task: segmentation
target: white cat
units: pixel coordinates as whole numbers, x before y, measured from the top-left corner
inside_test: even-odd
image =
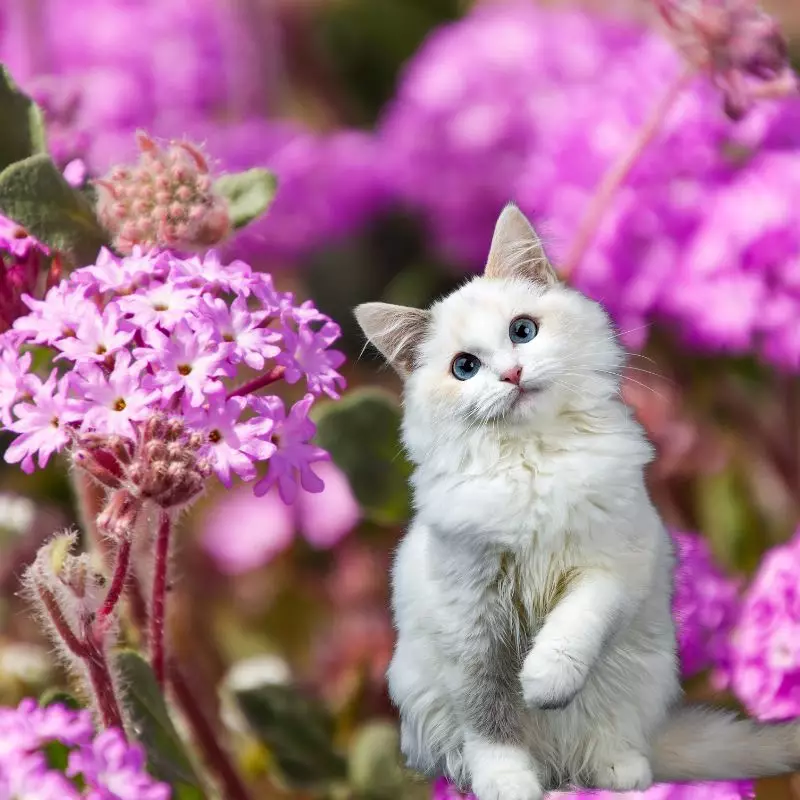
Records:
[[[370,302],[355,311],[366,336],[405,379],[403,438],[413,464],[414,520],[399,548],[393,574],[393,603],[398,639],[388,676],[391,695],[401,714],[402,747],[410,765],[428,774],[444,774],[484,800],[539,800],[545,790],[573,784],[617,790],[644,789],[653,782],[749,778],[788,772],[800,765],[800,734],[796,725],[762,725],[724,711],[682,705],[671,603],[674,566],[672,542],[647,494],[642,470],[652,457],[651,446],[619,395],[619,373],[625,357],[602,306],[559,283],[528,220],[512,204],[499,217],[485,272],[426,311]]]

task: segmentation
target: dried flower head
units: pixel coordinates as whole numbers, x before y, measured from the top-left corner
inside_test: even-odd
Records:
[[[117,166],[96,183],[99,189],[98,212],[101,221],[112,235],[115,248],[121,253],[130,254],[137,245],[147,249],[158,247],[189,251],[210,247],[224,239],[232,228],[226,200],[214,191],[207,160],[198,147],[186,141],[173,141],[163,148],[144,132],[138,131],[136,140],[141,153],[139,163],[134,167]]]
[[[655,0],[657,8],[673,33],[677,45],[691,63],[708,72],[724,94],[726,111],[735,120],[746,114],[756,98],[767,96],[782,96],[798,90],[797,79],[789,64],[787,46],[776,21],[768,15],[752,0]]]

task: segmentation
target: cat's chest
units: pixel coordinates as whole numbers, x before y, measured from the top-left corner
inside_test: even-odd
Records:
[[[467,472],[452,471],[424,488],[421,494],[419,508],[428,521],[438,527],[495,538],[498,542],[515,548],[526,545],[529,539],[558,539],[576,520],[595,481],[591,460],[585,456],[577,457],[570,452],[531,444],[526,447],[511,449],[499,458],[476,464]]]

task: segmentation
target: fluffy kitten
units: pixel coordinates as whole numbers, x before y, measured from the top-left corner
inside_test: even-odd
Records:
[[[399,637],[388,674],[390,692],[402,715],[402,747],[410,765],[429,774],[443,773],[484,800],[538,800],[546,790],[571,784],[618,790],[643,789],[653,782],[748,778],[788,772],[800,764],[800,735],[795,725],[762,725],[720,710],[682,705],[671,603],[674,566],[672,543],[648,496],[642,471],[652,457],[651,447],[619,395],[619,372],[625,357],[602,306],[559,283],[530,224],[516,207],[508,206],[497,224],[485,272],[426,311],[370,302],[355,311],[368,338],[405,379],[404,441],[413,464],[414,519],[398,550],[393,573],[393,608]]]

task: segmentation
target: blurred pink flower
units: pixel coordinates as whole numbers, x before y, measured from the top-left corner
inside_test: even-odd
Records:
[[[311,493],[300,487],[294,505],[286,505],[275,487],[263,497],[255,498],[248,487],[237,488],[225,494],[205,517],[201,534],[201,544],[222,572],[234,576],[266,565],[279,554],[289,548],[298,532],[316,549],[328,549],[339,543],[360,521],[360,509],[345,475],[332,462],[322,462],[315,465],[315,470],[325,485],[321,493]]]

